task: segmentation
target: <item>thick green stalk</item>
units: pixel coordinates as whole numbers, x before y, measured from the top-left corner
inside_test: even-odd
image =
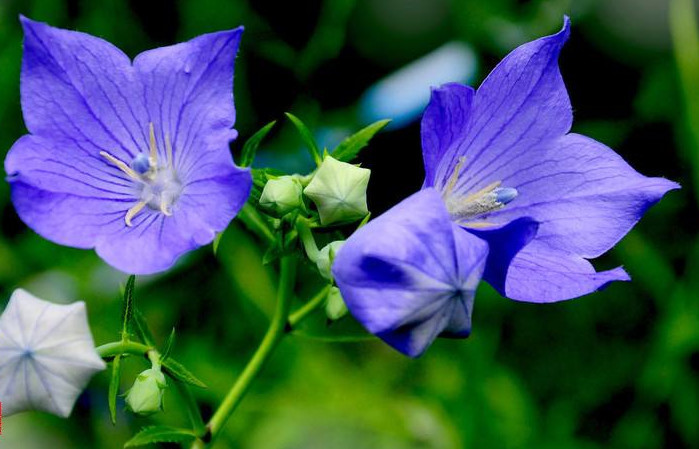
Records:
[[[305,250],[308,258],[315,264],[318,259],[319,255],[319,251],[311,230],[307,222],[303,219],[299,218],[296,223],[296,228]]]
[[[207,444],[216,440],[228,420],[249,390],[253,381],[263,368],[285,333],[296,277],[296,268],[294,256],[287,255],[281,259],[280,280],[277,296],[277,303],[274,315],[267,331],[259,347],[207,425],[209,434],[206,439],[206,443],[200,440],[195,442],[192,448],[204,448]]]
[[[699,60],[699,30],[697,26],[695,6],[692,0],[671,0],[669,10],[670,26],[676,63],[678,68],[680,83],[684,101],[687,131],[692,141],[687,155],[692,166],[692,173],[695,181],[694,185],[697,199],[699,196]]]
[[[96,348],[97,353],[103,358],[110,358],[118,355],[125,354],[139,355],[142,356],[147,357],[152,348],[143,344],[131,341],[119,341],[117,342],[113,342],[102,345]]]

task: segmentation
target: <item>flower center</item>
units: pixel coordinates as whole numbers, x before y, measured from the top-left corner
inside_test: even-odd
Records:
[[[149,126],[150,143],[149,148],[149,154],[139,153],[129,165],[110,154],[104,151],[99,152],[107,161],[118,168],[137,184],[138,200],[125,214],[125,222],[126,226],[132,226],[132,219],[147,206],[153,210],[162,212],[166,216],[172,215],[172,207],[179,197],[182,189],[181,183],[177,176],[173,163],[173,153],[168,134],[165,135],[165,143],[167,158],[166,164],[158,164],[158,149],[152,122]]]
[[[484,220],[488,214],[494,211],[502,209],[506,205],[515,199],[518,195],[517,189],[510,187],[501,187],[501,181],[497,181],[490,184],[484,188],[472,194],[464,195],[454,193],[453,189],[456,184],[460,172],[466,158],[461,157],[448,181],[442,194],[444,201],[452,219],[458,224],[473,228],[480,228],[492,226],[494,224]]]

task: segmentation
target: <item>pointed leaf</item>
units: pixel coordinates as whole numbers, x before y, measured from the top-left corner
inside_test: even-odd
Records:
[[[124,292],[124,303],[122,315],[122,338],[127,339],[131,332],[132,327],[133,305],[133,301],[135,282],[135,275],[130,275],[127,281]]]
[[[167,340],[163,351],[161,357],[161,361],[166,360],[169,356],[171,352],[174,343],[175,337],[175,329],[174,326]]]
[[[371,212],[369,212],[362,220],[357,227],[357,231],[359,229],[368,223],[371,217]]]
[[[137,335],[142,342],[147,345],[151,347],[155,347],[155,341],[151,332],[149,329],[144,316],[137,308],[133,315],[134,326],[134,330]]]
[[[205,384],[196,377],[180,363],[171,358],[162,360],[162,366],[165,373],[176,379],[188,384],[201,388],[207,388],[206,384]]]
[[[112,370],[108,393],[108,405],[112,424],[116,425],[116,401],[120,386],[121,372],[121,354],[114,357],[112,364]]]
[[[322,162],[322,159],[320,155],[321,154],[318,146],[311,132],[305,124],[297,117],[290,113],[285,113],[285,114],[295,126],[305,144],[310,151],[314,161],[319,167]]]
[[[150,426],[143,429],[124,445],[125,448],[134,447],[157,443],[176,443],[183,444],[192,442],[196,437],[195,433],[191,430],[159,425],[160,426]]]
[[[223,235],[223,232],[219,232],[216,236],[213,242],[213,249],[214,255],[216,255],[218,250],[218,247],[220,243],[221,239]]]
[[[372,138],[388,124],[391,120],[387,119],[385,120],[381,120],[371,124],[345,139],[332,151],[331,156],[336,159],[341,161],[348,162],[353,160],[363,148],[367,146]]]
[[[264,126],[249,138],[243,146],[240,165],[242,167],[247,167],[251,165],[255,157],[257,149],[262,141],[275,125],[277,121],[272,121]]]

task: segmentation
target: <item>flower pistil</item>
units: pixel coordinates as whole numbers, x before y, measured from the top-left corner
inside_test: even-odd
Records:
[[[132,180],[136,182],[138,201],[125,213],[125,222],[126,226],[132,226],[132,219],[147,206],[153,210],[159,211],[168,216],[172,216],[172,206],[180,195],[182,188],[173,164],[173,150],[168,134],[165,134],[166,164],[158,165],[158,148],[153,124],[149,123],[149,152],[147,156],[142,153],[137,154],[130,165],[105,151],[101,151],[100,155],[113,165],[118,168]]]

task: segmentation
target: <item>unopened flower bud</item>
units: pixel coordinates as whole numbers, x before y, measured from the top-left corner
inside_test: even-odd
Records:
[[[160,370],[151,368],[144,371],[138,375],[131,389],[127,392],[126,399],[126,403],[131,411],[140,415],[150,415],[156,413],[162,409],[164,391],[167,386],[166,378]]]
[[[348,313],[348,309],[341,294],[340,290],[336,287],[332,287],[328,295],[325,310],[326,310],[326,314],[330,320],[337,320],[343,317]]]
[[[333,279],[331,271],[332,263],[335,256],[345,242],[344,240],[331,242],[320,250],[316,261],[317,267],[321,276],[328,280],[332,280]]]
[[[319,211],[321,224],[326,225],[359,220],[368,214],[366,192],[370,175],[370,170],[337,160],[329,156],[326,156],[309,184],[304,190],[304,194],[310,198],[316,205]]]
[[[275,179],[270,179],[266,184],[261,195],[259,202],[260,207],[272,215],[280,217],[302,206],[302,192],[301,185],[294,179],[290,176],[283,176]]]

